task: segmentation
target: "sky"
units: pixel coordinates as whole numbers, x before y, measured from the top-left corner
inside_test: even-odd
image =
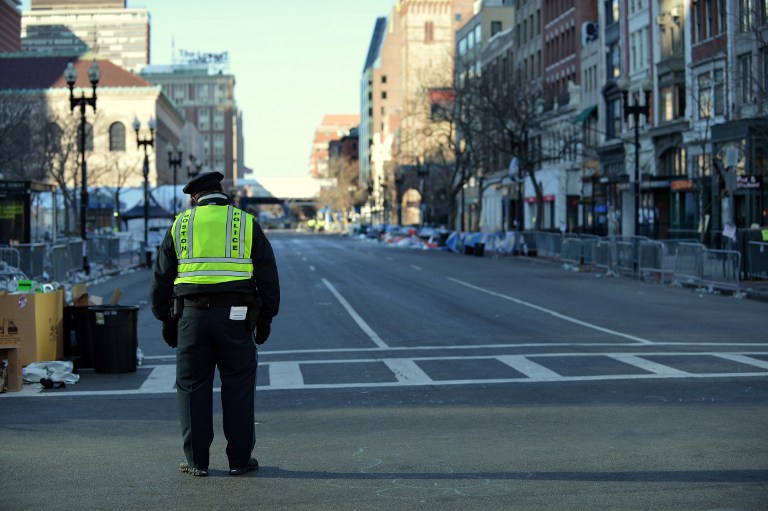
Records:
[[[173,40],[177,49],[211,52],[229,51],[231,73],[236,77],[236,101],[243,112],[246,166],[254,170],[256,179],[267,187],[274,195],[283,196],[282,190],[274,190],[267,184],[293,179],[307,178],[309,157],[314,133],[325,114],[359,114],[359,84],[376,18],[389,16],[396,0],[127,0],[128,8],[148,8],[151,18],[151,64],[171,64]],[[23,0],[22,9],[29,10],[29,0]]]

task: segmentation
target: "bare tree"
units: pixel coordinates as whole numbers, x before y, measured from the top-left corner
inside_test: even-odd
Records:
[[[334,157],[329,160],[328,172],[329,180],[333,185],[321,189],[319,197],[320,203],[342,214],[342,230],[346,232],[349,224],[349,214],[356,204],[364,200],[364,195],[359,185],[359,169],[358,162],[344,157]]]

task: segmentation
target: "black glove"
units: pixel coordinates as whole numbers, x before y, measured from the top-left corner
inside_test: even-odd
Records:
[[[254,340],[257,345],[261,345],[266,342],[271,332],[271,327],[269,323],[257,323],[255,335]]]
[[[169,320],[162,322],[162,335],[164,340],[168,346],[172,348],[176,348],[178,343],[178,320],[174,319]]]

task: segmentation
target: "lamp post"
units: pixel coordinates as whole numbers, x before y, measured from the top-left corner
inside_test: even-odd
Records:
[[[618,89],[622,92],[623,98],[623,109],[624,117],[627,122],[631,116],[634,123],[634,136],[635,156],[634,169],[635,191],[635,205],[634,232],[635,236],[639,235],[640,219],[640,208],[641,196],[640,177],[639,154],[640,145],[639,140],[639,118],[642,114],[647,120],[649,116],[649,101],[652,84],[649,78],[646,77],[642,82],[641,86],[644,93],[644,104],[629,105],[629,97],[630,81],[625,77],[621,77],[617,82]]]
[[[203,164],[201,161],[197,161],[196,157],[193,155],[189,155],[188,159],[187,168],[187,174],[189,179],[196,177],[200,174]]]
[[[136,134],[137,143],[137,147],[143,147],[144,151],[143,173],[144,181],[144,246],[147,268],[151,267],[152,258],[148,243],[149,197],[148,181],[149,169],[149,164],[147,147],[154,147],[156,123],[154,119],[150,118],[148,125],[150,132],[150,138],[141,138],[139,135],[141,124],[137,117],[133,122],[133,127]]]
[[[420,208],[420,225],[424,226],[426,216],[427,206],[424,200],[425,186],[425,179],[429,177],[430,170],[429,163],[425,164],[423,156],[419,156],[417,160],[417,173],[419,180]]]
[[[89,104],[95,112],[97,96],[96,91],[100,76],[100,69],[95,59],[89,68],[88,75],[93,91],[91,97],[86,97],[83,91],[78,98],[74,96],[74,86],[77,79],[77,74],[73,62],[69,62],[64,72],[64,76],[70,91],[70,108],[72,113],[77,106],[80,110],[79,139],[78,149],[80,154],[81,176],[81,188],[80,221],[82,244],[83,272],[88,275],[90,270],[87,255],[87,233],[86,226],[88,202],[87,179],[87,168],[85,156],[86,144],[86,123],[85,116],[86,108]]]
[[[402,186],[404,181],[404,177],[402,172],[398,171],[396,177],[395,181],[396,187],[396,202],[397,220],[398,226],[402,226],[402,204],[403,200],[402,193]]]
[[[172,145],[168,144],[166,147],[169,167],[173,170],[173,215],[175,218],[177,211],[176,207],[177,203],[176,197],[177,191],[177,171],[181,166],[183,154],[181,143],[176,147],[175,152]]]

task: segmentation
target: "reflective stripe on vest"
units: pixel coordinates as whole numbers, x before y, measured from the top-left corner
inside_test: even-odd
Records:
[[[193,284],[212,284],[252,278],[253,266],[251,256],[251,241],[246,234],[253,228],[254,217],[230,205],[207,205],[193,208],[178,215],[172,228],[172,235],[178,261],[178,271],[174,284],[188,283]]]

